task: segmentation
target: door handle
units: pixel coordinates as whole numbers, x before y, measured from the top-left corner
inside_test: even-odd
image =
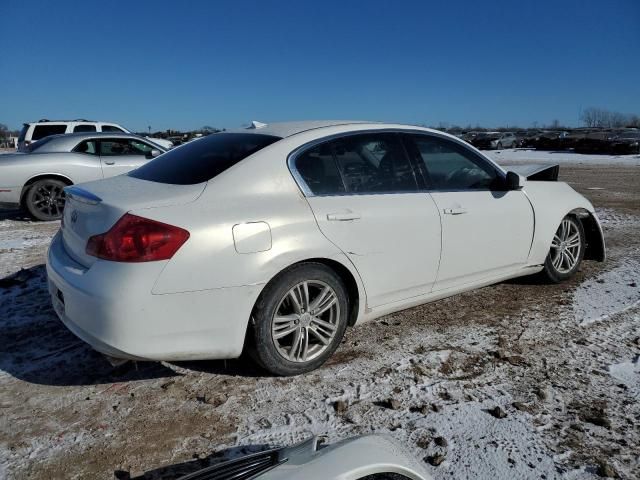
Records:
[[[335,213],[327,214],[327,220],[332,221],[348,221],[357,220],[361,218],[362,217],[358,214],[353,212],[346,212],[342,213]]]
[[[443,209],[444,214],[454,215],[458,215],[467,213],[467,210],[461,207],[457,207],[455,208],[447,208]]]
[[[107,165],[114,165],[115,163],[115,161],[113,160],[106,160],[103,162]]]

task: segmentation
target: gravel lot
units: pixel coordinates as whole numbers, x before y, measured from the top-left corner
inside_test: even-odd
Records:
[[[606,264],[587,262],[571,282],[558,286],[541,285],[529,279],[503,283],[395,314],[348,331],[341,348],[324,368],[300,378],[267,378],[246,360],[169,364],[137,363],[114,368],[60,325],[49,304],[42,262],[47,243],[58,227],[57,223],[33,223],[14,212],[0,214],[0,478],[171,478],[230,456],[271,446],[289,444],[315,433],[329,441],[372,432],[391,434],[423,458],[436,479],[485,478],[640,478],[640,167],[636,165],[570,165],[561,166],[561,177],[595,203],[606,230],[609,258]]]

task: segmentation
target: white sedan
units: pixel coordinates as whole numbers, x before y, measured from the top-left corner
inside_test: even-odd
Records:
[[[515,277],[539,273],[555,283],[573,276],[583,259],[605,260],[605,244],[593,205],[565,183],[554,181],[558,169],[529,170],[528,178],[503,169],[470,145],[452,136],[429,129],[404,125],[356,122],[302,122],[252,126],[248,129],[215,134],[174,149],[126,175],[66,188],[68,202],[61,227],[48,252],[47,267],[51,296],[56,312],[69,329],[100,352],[116,358],[156,360],[216,359],[237,358],[245,349],[266,369],[278,375],[295,375],[320,367],[337,348],[346,328],[400,310]]]

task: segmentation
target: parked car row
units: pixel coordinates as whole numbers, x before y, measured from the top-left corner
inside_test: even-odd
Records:
[[[457,137],[482,150],[487,150],[509,148],[528,148],[540,150],[569,151],[574,151],[578,153],[594,153],[619,155],[640,153],[640,129],[635,128],[617,129],[605,129],[580,128],[569,130],[541,130],[537,129],[517,130],[512,132],[492,131],[470,131],[456,134]]]
[[[54,135],[76,133],[126,133],[133,134],[129,130],[115,123],[102,122],[83,119],[67,120],[54,120],[42,119],[36,122],[24,123],[18,139],[18,151],[26,151],[31,144],[49,136]],[[166,139],[151,137],[145,137],[149,140],[165,149],[169,149],[173,147],[173,143]]]
[[[507,148],[530,148],[540,150],[567,151],[574,151],[578,153],[594,153],[619,155],[640,153],[640,130],[635,128],[619,129],[598,129],[581,128],[569,130],[536,130],[509,132],[469,132],[458,136],[476,147],[485,150]]]
[[[466,136],[464,135],[460,137],[469,142],[475,147],[484,150],[498,149],[499,150],[505,148],[514,148],[518,147],[518,137],[512,132],[471,132],[471,134]]]

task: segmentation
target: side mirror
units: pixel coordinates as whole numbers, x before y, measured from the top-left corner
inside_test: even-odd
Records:
[[[150,159],[154,158],[158,156],[162,153],[161,151],[156,149],[152,149],[146,154],[146,158]]]
[[[525,178],[516,173],[512,171],[508,171],[506,175],[506,190],[519,190],[523,188],[525,182]]]

